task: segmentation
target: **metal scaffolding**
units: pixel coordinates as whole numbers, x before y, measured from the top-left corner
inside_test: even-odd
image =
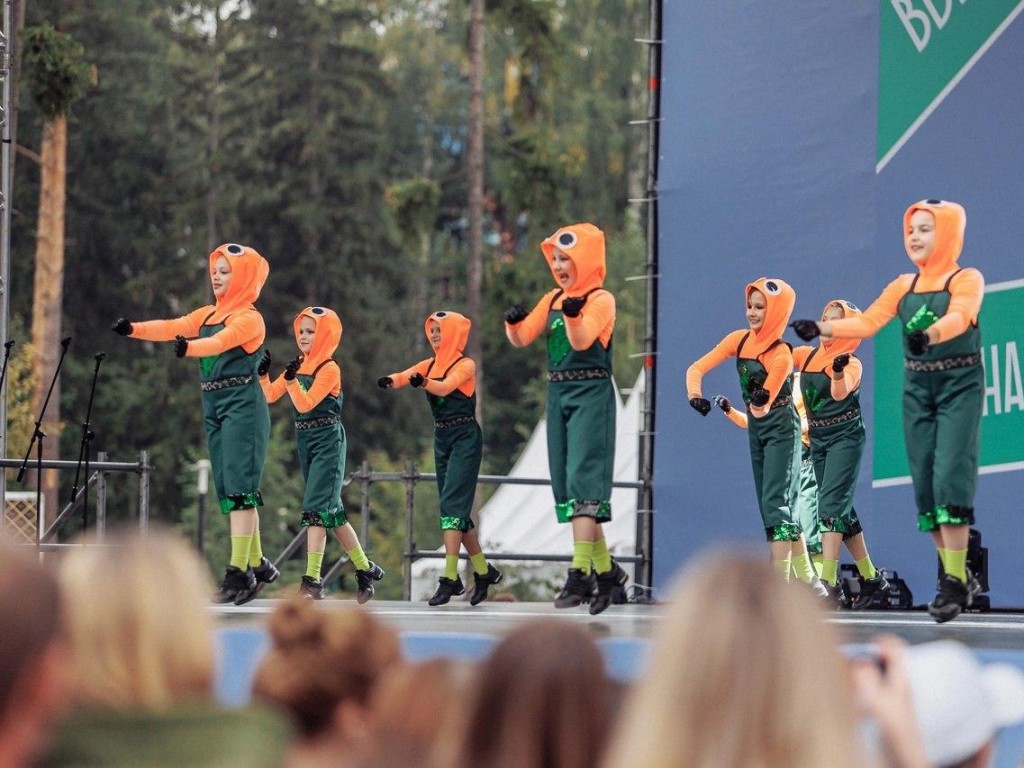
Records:
[[[8,340],[10,257],[11,194],[13,183],[12,144],[13,94],[13,37],[14,31],[13,0],[3,0],[2,28],[0,32],[0,79],[2,83],[2,100],[0,104],[0,155],[2,159],[0,174],[0,338],[5,344]],[[7,436],[7,382],[5,377],[0,390],[0,457],[6,456]],[[6,480],[4,472],[0,470],[0,510],[5,510]],[[4,516],[0,514],[0,533]]]

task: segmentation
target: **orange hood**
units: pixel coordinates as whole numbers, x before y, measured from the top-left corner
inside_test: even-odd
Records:
[[[852,354],[859,346],[862,340],[850,338],[838,338],[826,339],[820,336],[820,345],[824,354],[822,358],[823,364],[826,360],[830,365],[832,358],[841,354]],[[833,307],[837,307],[842,311],[841,319],[856,317],[862,314],[861,310],[852,303],[844,299],[835,299],[828,302],[823,310],[822,315]]]
[[[927,210],[935,217],[935,248],[924,263],[917,265],[922,275],[943,275],[955,268],[962,250],[966,223],[966,211],[962,206],[953,202],[929,199],[911,205],[904,214],[905,247],[909,256],[911,252],[905,236],[909,233],[911,217],[916,210]]]
[[[744,347],[744,356],[757,357],[783,336],[795,305],[796,297],[794,289],[785,282],[777,278],[762,277],[746,286],[744,299],[748,301],[752,290],[758,290],[765,296],[766,302],[765,320],[760,329],[753,331]]]
[[[223,319],[228,315],[239,310],[251,307],[259,296],[269,274],[269,262],[255,250],[247,246],[230,243],[219,246],[209,256],[209,268],[212,276],[215,261],[222,256],[226,257],[231,269],[232,275],[226,294],[216,299],[216,308],[215,319]]]
[[[435,361],[434,370],[439,374],[444,372],[462,355],[467,343],[472,324],[469,318],[452,311],[440,310],[430,315],[426,320],[424,326],[424,331],[430,344],[429,324],[436,321],[440,326],[441,334],[440,346],[435,350]]]
[[[582,296],[591,290],[602,286],[606,275],[605,248],[605,240],[604,233],[591,223],[580,223],[562,227],[541,243],[541,249],[551,270],[557,281],[553,267],[553,252],[556,247],[570,258],[576,269],[576,282],[566,293],[567,296]]]
[[[332,358],[334,353],[339,345],[343,334],[343,325],[338,315],[332,309],[316,306],[304,308],[293,320],[293,329],[297,342],[299,337],[299,326],[302,318],[310,318],[315,324],[315,334],[310,351],[304,356],[301,368],[305,371],[311,371],[324,361]]]

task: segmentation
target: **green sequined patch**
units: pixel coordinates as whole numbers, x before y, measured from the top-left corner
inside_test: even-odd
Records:
[[[748,400],[751,392],[762,387],[763,383],[759,376],[755,376],[755,373],[760,373],[760,370],[755,371],[751,371],[745,363],[739,366],[740,386],[745,401]]]
[[[950,507],[943,505],[937,505],[934,511],[934,517],[937,524],[942,525],[962,526],[972,524],[974,521],[972,516],[964,516],[952,511]]]
[[[565,327],[565,323],[563,317],[558,317],[552,323],[548,330],[547,343],[547,348],[549,360],[555,364],[560,363],[567,355],[571,349],[571,345],[568,339]]]
[[[791,524],[782,524],[768,528],[768,540],[772,542],[785,541],[797,541],[800,537],[802,531],[799,525]]]
[[[575,500],[570,500],[562,503],[556,504],[555,508],[557,523],[568,523],[572,518],[575,507]]]
[[[815,386],[809,384],[808,389],[810,391],[805,390],[803,394],[803,401],[806,409],[811,413],[817,413],[824,403],[826,398]]]
[[[453,530],[462,532],[466,532],[472,529],[472,522],[467,518],[462,518],[454,516],[442,516],[440,518],[440,528],[442,531],[447,530]]]
[[[219,501],[221,513],[226,514],[236,510],[253,508],[263,506],[263,501],[261,493],[257,491],[241,494],[235,494]]]
[[[918,330],[924,330],[933,325],[939,318],[927,305],[922,305],[905,325],[905,329],[908,334]]]
[[[200,370],[203,377],[205,378],[210,376],[219,358],[219,355],[200,357]]]

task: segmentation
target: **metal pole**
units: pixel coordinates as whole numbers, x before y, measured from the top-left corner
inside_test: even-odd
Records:
[[[414,556],[410,554],[415,551],[416,547],[414,540],[414,514],[415,486],[417,478],[416,468],[412,461],[407,461],[404,476],[406,487],[406,546],[404,555],[403,578],[403,599],[407,601],[411,599],[412,564],[414,560]]]
[[[211,462],[207,459],[200,459],[193,465],[197,472],[197,544],[198,552],[205,555],[204,542],[206,507],[206,501],[209,485],[209,474],[211,467]]]
[[[95,529],[98,540],[102,541],[105,536],[106,506],[107,505],[106,474],[103,470],[97,470],[97,495],[96,512]],[[100,463],[107,461],[107,452],[98,452],[97,458]]]
[[[10,236],[11,222],[11,195],[13,180],[11,120],[13,116],[13,42],[11,38],[14,32],[12,0],[4,0],[2,29],[0,33],[0,78],[2,82],[2,101],[0,105],[0,343],[7,342],[9,333]],[[7,384],[5,380],[0,390],[0,456],[7,456]],[[0,470],[0,535],[6,531],[6,474]]]
[[[150,479],[149,475],[150,467],[148,462],[149,456],[148,451],[144,450],[139,453],[141,466],[140,481],[139,517],[140,531],[144,536],[148,531],[149,519],[149,489]]]

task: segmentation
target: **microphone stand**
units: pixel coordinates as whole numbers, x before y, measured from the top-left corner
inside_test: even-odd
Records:
[[[41,498],[43,447],[43,439],[46,435],[41,431],[41,426],[44,415],[67,353],[68,347],[71,341],[71,337],[66,337],[61,342],[62,351],[49,386],[47,394],[41,407],[39,417],[35,424],[34,432],[17,476],[17,482],[23,483],[29,458],[34,444],[37,448],[36,529],[36,545],[41,544]]]
[[[83,489],[83,498],[82,521],[83,531],[87,529],[88,519],[88,495],[90,452],[91,442],[95,435],[91,428],[90,420],[92,407],[97,383],[99,369],[102,361],[106,356],[105,352],[100,352],[94,355],[95,364],[85,421],[82,425],[82,438],[76,471],[71,494],[70,503],[74,504],[78,494],[80,472],[84,462],[85,476],[85,481]]]
[[[0,391],[2,391],[6,377],[9,359],[12,347],[17,343],[13,339],[6,342],[4,345],[5,352],[2,367],[0,370]]]

